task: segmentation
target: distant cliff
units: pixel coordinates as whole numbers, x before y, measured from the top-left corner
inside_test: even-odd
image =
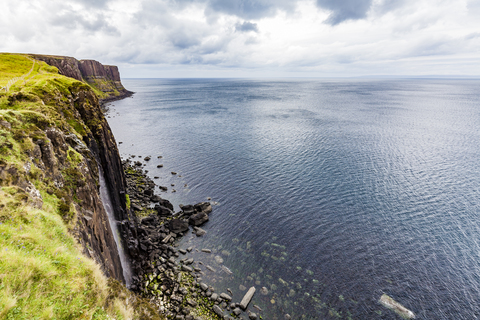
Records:
[[[74,58],[65,56],[39,55],[32,55],[35,59],[43,61],[52,66],[56,67],[60,74],[88,83],[96,90],[96,94],[101,98],[100,102],[105,102],[120,99],[129,96],[134,93],[125,89],[121,83],[120,74],[117,66],[104,65],[97,61],[93,60],[78,60]]]

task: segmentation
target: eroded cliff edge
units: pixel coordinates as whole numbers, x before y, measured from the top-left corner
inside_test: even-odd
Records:
[[[93,88],[80,80],[90,79],[101,80],[105,86],[101,88],[105,94],[105,98],[118,98],[129,93],[121,84],[117,68],[112,66],[106,67],[95,61],[79,61],[73,58],[32,55],[24,58],[33,58],[33,72],[22,82],[18,82],[7,92],[0,93],[0,152],[0,186],[10,187],[14,186],[34,199],[33,203],[37,208],[42,209],[44,198],[53,197],[55,208],[81,244],[86,255],[95,259],[101,266],[106,275],[125,282],[117,248],[99,192],[99,168],[103,170],[116,220],[134,221],[126,207],[125,182],[121,162],[114,137],[100,107],[100,102]],[[37,60],[47,60],[51,67]],[[69,77],[64,77],[58,74],[64,73]]]
[[[83,81],[91,85],[94,89],[98,89],[97,94],[99,97],[101,103],[123,98],[130,96],[133,92],[126,90],[122,85],[119,71],[117,66],[108,65],[104,65],[97,61],[93,60],[78,60],[72,57],[47,55],[35,55],[33,57],[57,68],[60,74],[73,78],[79,81]]]

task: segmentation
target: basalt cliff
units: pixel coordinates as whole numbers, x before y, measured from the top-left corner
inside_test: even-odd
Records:
[[[117,66],[108,65],[104,65],[97,61],[93,60],[78,60],[72,57],[45,55],[32,55],[37,59],[45,62],[49,65],[56,67],[59,73],[66,76],[89,84],[98,91],[96,92],[100,98],[100,102],[105,102],[129,96],[133,93],[124,88],[121,82],[120,74]]]
[[[139,301],[120,283],[125,282],[118,248],[114,238],[115,226],[111,227],[100,193],[100,174],[104,174],[106,187],[110,196],[115,220],[124,221],[118,232],[131,239],[135,239],[135,219],[127,208],[125,177],[114,137],[100,107],[99,95],[105,100],[116,99],[132,94],[122,86],[117,66],[105,66],[93,60],[78,60],[68,57],[12,54],[0,54],[0,318],[50,318],[59,316],[63,319],[96,318],[131,318],[134,313],[143,312],[149,314],[148,318],[156,319],[155,311],[145,305],[134,311],[133,301]],[[127,258],[129,254],[128,246],[124,244]]]

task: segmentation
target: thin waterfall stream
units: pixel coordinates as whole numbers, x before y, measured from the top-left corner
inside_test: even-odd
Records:
[[[131,284],[131,277],[132,277],[130,265],[125,253],[120,237],[119,231],[117,225],[117,221],[115,218],[112,204],[108,188],[106,184],[103,170],[99,166],[100,196],[104,207],[107,213],[109,222],[114,238],[115,242],[117,246],[118,252],[120,259],[124,277],[127,288],[129,288]]]

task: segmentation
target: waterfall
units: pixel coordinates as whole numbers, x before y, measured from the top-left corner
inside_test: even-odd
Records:
[[[128,260],[125,254],[117,224],[117,220],[115,219],[114,212],[109,192],[105,180],[104,173],[101,167],[99,167],[100,196],[104,207],[107,213],[109,222],[114,238],[118,250],[118,254],[120,258],[123,274],[126,284],[127,288],[129,288],[131,284],[131,277],[132,277],[130,265]]]

